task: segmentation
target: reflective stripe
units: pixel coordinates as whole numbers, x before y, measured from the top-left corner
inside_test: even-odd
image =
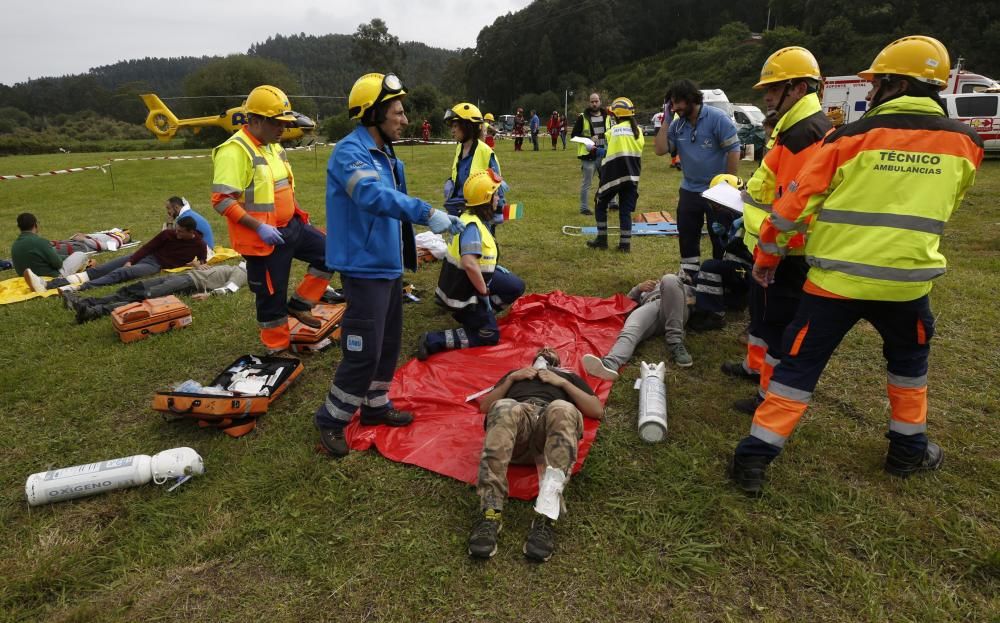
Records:
[[[320,301],[317,299],[310,299],[306,298],[298,292],[295,292],[290,300],[299,302],[310,307],[315,305]]]
[[[681,263],[680,266],[681,270],[691,273],[695,273],[699,270],[700,266],[699,264],[689,264]]]
[[[275,211],[275,207],[274,203],[254,203],[248,200],[247,200],[243,207],[248,211],[251,212],[270,213]],[[247,196],[251,195],[248,191]]]
[[[785,256],[787,251],[784,247],[781,247],[774,243],[758,241],[757,246],[761,251],[770,255]]]
[[[919,389],[925,387],[927,384],[927,374],[917,377],[912,377],[896,375],[890,372],[888,375],[888,383],[891,385],[902,388]]]
[[[717,295],[724,295],[724,288],[717,286],[711,286],[703,284],[698,284],[695,288],[696,292],[703,292],[708,294]]]
[[[243,189],[223,184],[213,184],[211,189],[213,193],[230,194],[241,194],[243,191]]]
[[[721,275],[714,273],[708,273],[703,271],[699,271],[696,277],[709,281],[714,281],[712,282],[722,283],[723,280]]]
[[[915,231],[937,235],[942,235],[945,227],[945,221],[919,216],[884,213],[858,212],[852,211],[823,209],[819,214],[818,221],[829,223],[885,227]]]
[[[786,441],[786,437],[780,435],[768,429],[753,423],[750,430],[751,436],[755,437],[769,444],[782,448]]]
[[[909,269],[876,266],[852,262],[807,256],[807,263],[817,268],[839,272],[854,276],[900,282],[925,282],[940,276],[946,272],[946,268],[942,267],[931,268]]]
[[[736,263],[747,266],[752,266],[752,263],[747,261],[743,258],[728,252],[725,252],[722,258],[724,261],[728,261]]]
[[[926,432],[927,428],[926,423],[918,424],[914,424],[901,422],[894,419],[890,419],[889,426],[889,430],[895,432],[905,435],[913,435]]]
[[[329,415],[335,419],[344,422],[350,422],[354,414],[355,408],[350,411],[343,409],[338,406],[327,397],[325,403],[325,407]]]
[[[757,336],[748,333],[748,345],[767,349],[767,342],[763,339]]]
[[[455,334],[459,341],[460,346],[459,347],[464,349],[470,347],[469,339],[466,332],[464,328],[460,328],[455,330]]]
[[[310,266],[307,271],[307,275],[308,274],[321,279],[328,280],[332,277],[332,273],[320,270],[314,267]]]
[[[378,174],[374,171],[370,170],[356,170],[348,180],[346,187],[346,192],[353,200],[353,191],[356,185],[363,179],[369,178],[380,179]]]
[[[773,368],[780,364],[781,360],[774,357],[768,354],[765,354],[764,361],[765,363]]]
[[[604,192],[623,183],[632,182],[639,183],[640,178],[637,174],[636,176],[623,176],[613,180],[599,187],[598,192]]]
[[[464,300],[453,299],[447,296],[447,295],[441,287],[437,287],[435,291],[436,296],[448,307],[454,309],[464,308],[465,307],[477,303],[477,296],[473,295]]]
[[[391,385],[391,381],[379,381],[375,380],[377,381],[372,381],[369,387],[369,391],[388,391]]]
[[[631,151],[620,151],[622,152],[617,152],[602,159],[602,165],[606,164],[615,160],[619,158],[625,157],[629,157],[641,160],[642,155],[641,151],[629,152]]]
[[[370,407],[381,407],[387,405],[389,402],[388,394],[382,393],[377,396],[373,397],[367,397],[363,404]]]
[[[808,230],[808,225],[805,223],[797,223],[786,218],[777,213],[772,212],[770,216],[771,222],[775,228],[782,232],[796,231],[804,233]]]
[[[279,319],[270,321],[257,322],[260,328],[274,328],[282,326],[286,324],[288,320],[287,315]]]
[[[680,260],[681,263],[700,264],[700,256],[691,256],[687,257],[681,257]]]
[[[235,204],[239,204],[237,200],[231,197],[227,197],[221,201],[215,206],[215,210],[220,214],[222,214],[231,206]]]
[[[291,186],[291,182],[289,178],[284,178],[284,179],[276,181],[273,186],[275,191],[285,187]]]
[[[760,203],[753,199],[753,197],[745,190],[741,192],[742,202],[753,207],[759,209],[768,213],[772,213],[772,204]]]
[[[797,389],[773,381],[769,384],[768,391],[778,396],[803,403],[811,402],[812,392]]]
[[[363,397],[356,396],[348,393],[342,390],[336,385],[332,384],[329,391],[329,395],[332,396],[341,402],[346,404],[355,406],[356,407],[361,405],[363,401]]]

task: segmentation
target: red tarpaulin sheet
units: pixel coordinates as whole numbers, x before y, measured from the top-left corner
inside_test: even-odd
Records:
[[[518,300],[506,317],[499,321],[503,339],[499,345],[438,353],[424,362],[413,359],[397,370],[389,393],[396,409],[414,412],[414,422],[408,427],[360,427],[357,419],[346,429],[346,437],[353,450],[368,450],[373,444],[383,456],[392,460],[418,466],[471,484],[475,484],[484,435],[483,420],[477,401],[465,402],[466,397],[491,386],[510,370],[530,366],[538,349],[546,345],[554,347],[560,355],[563,367],[575,372],[587,381],[604,404],[611,389],[611,383],[587,376],[581,364],[583,354],[605,354],[614,342],[635,302],[621,294],[606,299],[572,296],[557,291],[546,294],[529,294]],[[511,465],[508,474],[511,497],[528,500],[537,495],[536,467]],[[585,431],[573,473],[580,469],[596,436],[598,421],[584,417]]]

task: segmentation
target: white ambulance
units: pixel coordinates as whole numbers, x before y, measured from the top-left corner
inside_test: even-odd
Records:
[[[946,111],[949,117],[965,123],[975,130],[983,141],[987,153],[995,153],[1000,152],[1000,93],[988,92],[990,93],[972,93],[943,95],[942,99],[946,105]]]
[[[824,79],[822,91],[822,109],[836,126],[855,121],[861,117],[868,108],[866,97],[871,88],[871,84],[855,75],[828,77]],[[1000,90],[1000,84],[990,78],[961,69],[961,59],[959,59],[959,65],[950,72],[948,84],[941,94],[958,94],[975,93],[987,90]]]

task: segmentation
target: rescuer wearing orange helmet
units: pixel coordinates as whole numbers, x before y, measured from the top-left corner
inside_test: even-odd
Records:
[[[805,258],[810,267],[795,317],[785,334],[786,351],[772,376],[764,402],[756,410],[750,432],[736,447],[729,474],[741,490],[752,495],[760,494],[768,465],[779,453],[808,406],[819,377],[845,334],[863,318],[882,336],[890,413],[885,471],[900,478],[941,466],[943,450],[927,439],[927,382],[929,342],[934,333],[934,320],[928,300],[933,280],[946,272],[946,259],[938,250],[945,225],[971,185],[984,154],[982,140],[970,127],[947,117],[938,93],[947,84],[950,66],[949,53],[938,40],[924,36],[908,36],[889,44],[859,76],[871,82],[870,108],[862,118],[831,133],[777,201],[761,227],[753,275],[762,287],[770,287],[792,241],[812,220],[805,244]]]
[[[248,283],[256,298],[256,311],[262,342],[270,352],[279,352],[290,347],[289,314],[312,328],[322,323],[312,315],[311,310],[325,292],[332,274],[325,265],[325,235],[309,224],[309,215],[301,209],[294,195],[294,177],[285,151],[279,143],[283,130],[295,120],[287,97],[281,89],[270,85],[261,85],[252,90],[246,101],[249,122],[213,151],[214,173],[212,191],[212,205],[228,222],[231,244],[246,258]],[[287,294],[292,258],[309,263],[308,273],[289,301]]]

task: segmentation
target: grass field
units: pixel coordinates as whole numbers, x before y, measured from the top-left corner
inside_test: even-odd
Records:
[[[882,472],[888,410],[880,339],[865,323],[847,337],[820,382],[812,407],[770,473],[770,488],[761,500],[744,499],[724,478],[724,465],[750,421],[727,407],[753,390],[719,373],[719,363],[740,357],[742,318],[734,315],[725,331],[688,336],[694,368],[668,368],[669,439],[649,446],[636,436],[636,365],[613,388],[606,417],[585,467],[569,488],[555,556],[545,565],[528,564],[520,552],[532,511],[526,503],[509,504],[498,555],[486,565],[469,560],[464,546],[478,503],[472,487],[366,452],[335,462],[315,453],[311,415],[327,388],[340,351],[309,357],[305,372],[248,437],[237,439],[164,421],[148,407],[153,392],[185,379],[206,380],[242,353],[259,351],[250,292],[194,303],[192,327],[132,345],[120,345],[108,321],[77,326],[55,298],[0,307],[3,342],[0,359],[0,621],[1000,621],[1000,471],[998,423],[1000,348],[1000,162],[988,162],[942,240],[951,267],[931,294],[938,322],[930,368],[930,434],[946,451],[942,471],[902,481]],[[638,238],[630,255],[593,252],[558,231],[561,224],[591,224],[577,213],[579,170],[571,151],[513,153],[508,142],[498,150],[513,200],[525,202],[527,218],[504,226],[500,238],[503,262],[524,278],[530,290],[606,296],[678,267],[676,240]],[[212,163],[200,160],[117,162],[111,176],[97,171],[0,183],[0,257],[8,257],[16,213],[34,211],[46,236],[62,238],[76,232],[125,225],[145,241],[158,232],[165,198],[183,194],[215,224],[217,238],[226,241],[225,227],[208,205]],[[22,494],[26,475],[46,469],[181,446],[191,445],[204,457],[209,473],[171,494],[152,485],[57,505],[29,509]],[[412,194],[439,202],[441,184],[450,170],[451,147],[402,147]],[[292,153],[301,204],[323,224],[326,149]],[[423,303],[406,307],[405,354],[412,353],[420,331],[452,325],[429,300],[439,269],[436,264],[409,277],[426,296]],[[638,210],[674,210],[679,176],[648,148]],[[102,163],[120,154],[70,154],[0,158],[0,175]],[[652,339],[636,355],[656,362],[665,357],[663,342]]]

